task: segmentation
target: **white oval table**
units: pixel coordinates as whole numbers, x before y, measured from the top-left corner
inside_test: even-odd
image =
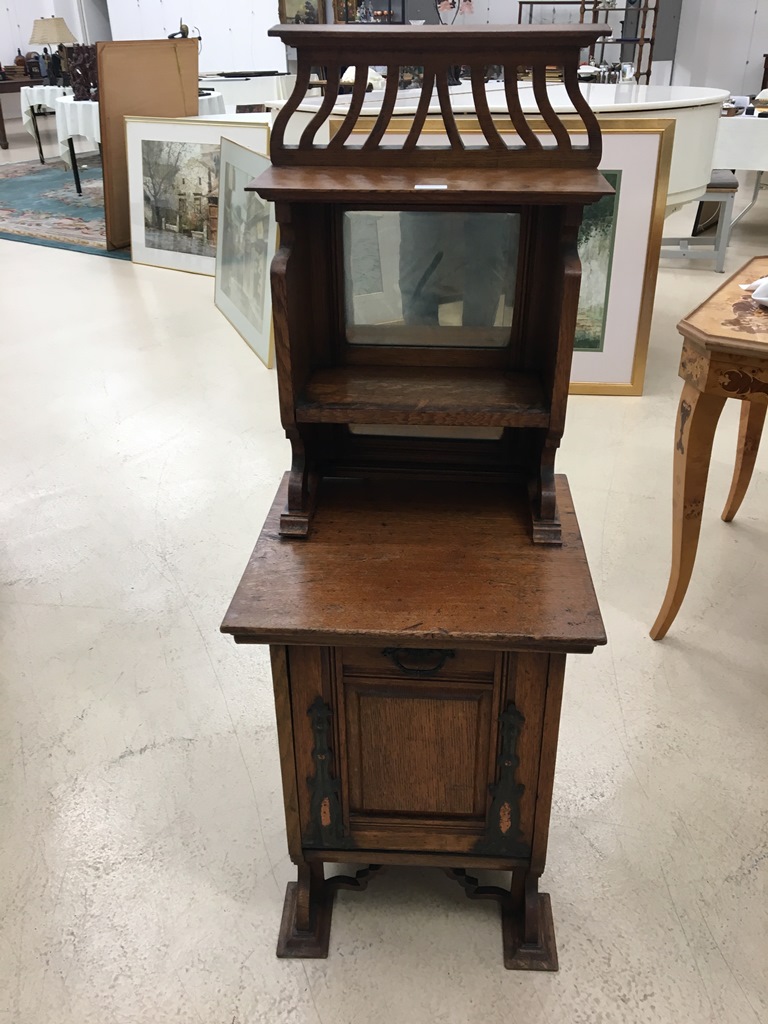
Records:
[[[668,209],[677,207],[702,195],[709,183],[721,107],[730,94],[725,90],[706,88],[646,86],[625,84],[585,84],[580,87],[586,100],[602,121],[606,118],[670,118],[675,120],[675,136],[667,200]],[[303,101],[291,120],[286,138],[287,144],[295,145],[303,129],[318,110],[323,100],[312,98]],[[452,108],[455,114],[474,114],[475,108],[470,82],[449,88]],[[576,114],[575,110],[562,83],[548,83],[547,94],[555,112],[559,114]],[[508,116],[503,82],[492,81],[485,85],[490,113]],[[419,94],[418,90],[404,90],[398,94],[393,118],[415,114]],[[518,86],[524,114],[539,113],[531,84],[520,82]],[[362,106],[361,116],[377,116],[385,93],[379,91],[368,94]],[[351,94],[339,96],[333,110],[334,117],[346,114],[351,100]],[[317,135],[317,144],[328,143],[328,121]],[[430,105],[429,115],[440,115],[436,93]],[[284,104],[278,101],[270,105],[276,108]]]
[[[36,85],[21,88],[20,93],[20,103],[22,122],[27,131],[34,135],[37,143],[40,163],[44,165],[45,161],[37,120],[37,108],[45,108],[50,111],[55,111],[55,101],[59,98],[72,94],[71,87]]]

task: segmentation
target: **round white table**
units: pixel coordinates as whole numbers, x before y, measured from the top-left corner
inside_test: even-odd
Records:
[[[720,117],[715,146],[713,167],[718,168],[731,168],[737,170],[749,170],[757,172],[753,194],[750,202],[732,222],[731,227],[740,221],[754,206],[758,198],[762,182],[763,173],[768,169],[768,117],[758,117],[757,113],[753,116],[742,115],[731,117]]]
[[[702,195],[706,190],[711,175],[713,154],[722,103],[730,97],[727,91],[708,88],[647,86],[626,83],[622,84],[583,84],[580,91],[599,118],[674,118],[676,125],[667,201],[668,208],[678,206]],[[289,123],[285,140],[288,145],[295,145],[305,126],[319,109],[322,99],[306,98]],[[463,82],[449,89],[453,113],[471,115],[475,108],[471,84]],[[490,81],[485,86],[490,113],[509,116],[503,82]],[[551,82],[547,86],[547,95],[556,114],[576,114],[563,84]],[[398,92],[393,116],[413,115],[416,111],[420,90]],[[520,82],[519,87],[522,109],[526,114],[539,112],[531,84]],[[381,108],[384,92],[367,93],[360,116],[376,116]],[[351,94],[338,97],[332,113],[336,116],[344,115],[349,109]],[[328,124],[326,120],[317,135],[317,144],[327,144]],[[436,92],[429,106],[430,115],[441,114]],[[276,108],[284,104],[276,102],[269,105]]]
[[[78,194],[82,194],[73,139],[76,136],[84,137],[100,148],[101,139],[99,109],[99,103],[95,101],[79,101],[70,96],[64,96],[55,99],[56,125],[61,157],[66,162],[70,162]],[[199,115],[212,116],[226,113],[222,93],[214,92],[209,95],[199,97]]]
[[[72,90],[68,87],[38,85],[25,87],[20,90],[20,103],[22,122],[27,131],[35,136],[38,148],[40,162],[44,164],[45,162],[37,121],[37,115],[36,108],[44,107],[49,110],[55,110],[55,101],[60,98],[71,94]]]

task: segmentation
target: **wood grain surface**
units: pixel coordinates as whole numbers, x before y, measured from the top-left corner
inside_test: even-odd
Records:
[[[478,647],[556,651],[588,651],[607,641],[565,477],[556,478],[564,544],[546,549],[531,545],[527,498],[504,485],[474,483],[459,489],[454,483],[323,479],[316,515],[307,541],[279,537],[279,518],[286,501],[286,475],[221,628],[240,642],[265,643],[371,645],[392,643],[407,647]]]
[[[270,167],[246,187],[270,201],[354,203],[357,209],[367,203],[422,207],[438,201],[440,207],[469,202],[474,206],[506,206],[518,204],[553,205],[568,203],[592,203],[614,191],[599,171],[594,169],[540,168],[505,169],[485,167],[479,175],[476,168],[445,168],[443,159],[445,151],[437,146],[424,150],[432,165],[427,167],[384,167],[388,152],[382,149],[376,154],[379,162],[376,168],[331,167]],[[417,185],[447,186],[433,189],[416,189]],[[401,150],[392,150],[392,158],[402,160]]]
[[[503,426],[547,427],[549,423],[549,410],[537,375],[530,373],[502,373],[495,369],[482,370],[459,367],[404,367],[341,366],[317,371],[310,377],[296,407],[296,421],[326,423]]]
[[[743,291],[739,286],[768,275],[768,256],[755,257],[741,268],[700,306],[678,324],[678,329],[684,336],[691,336],[703,344],[707,349],[731,351],[735,350],[768,353],[768,310],[757,303],[748,292]]]

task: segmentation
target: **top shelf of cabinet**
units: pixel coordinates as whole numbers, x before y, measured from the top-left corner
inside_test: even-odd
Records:
[[[438,200],[441,205],[467,203],[474,206],[553,205],[572,203],[592,203],[614,191],[598,170],[550,168],[512,170],[480,167],[474,169],[412,168],[375,169],[359,168],[269,168],[247,187],[270,201],[355,203],[360,204],[423,205]]]

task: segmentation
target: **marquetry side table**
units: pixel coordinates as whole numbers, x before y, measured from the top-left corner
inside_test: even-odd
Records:
[[[677,325],[684,339],[679,372],[684,381],[675,431],[674,463],[672,567],[665,600],[649,635],[655,640],[664,637],[678,612],[687,591],[696,556],[712,446],[717,423],[727,398],[741,399],[742,404],[737,455],[731,489],[721,518],[726,522],[732,520],[742,502],[751,478],[768,406],[768,312],[738,286],[768,275],[768,256],[753,258],[701,305]]]

